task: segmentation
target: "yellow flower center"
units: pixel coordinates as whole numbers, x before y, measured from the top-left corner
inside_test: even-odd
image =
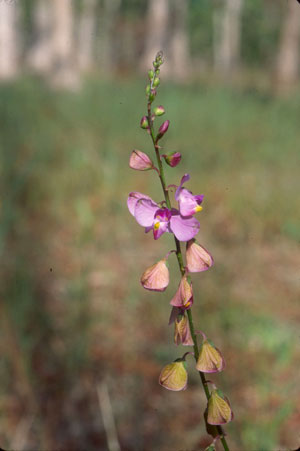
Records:
[[[199,212],[203,210],[203,207],[199,205],[198,204],[196,208],[195,206],[195,212]]]
[[[160,223],[158,222],[157,221],[154,225],[154,229],[156,230],[159,229]]]

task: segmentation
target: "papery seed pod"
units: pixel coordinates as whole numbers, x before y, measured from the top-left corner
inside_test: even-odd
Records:
[[[159,139],[163,137],[163,136],[168,130],[170,122],[171,121],[167,120],[163,122],[163,123],[160,127],[158,132],[157,139]]]
[[[178,316],[175,320],[174,341],[176,345],[183,344],[181,345],[188,346],[193,346],[194,344],[190,331],[189,323],[187,317],[183,315],[178,315]]]
[[[168,165],[172,167],[175,167],[180,163],[181,159],[181,154],[178,152],[171,152],[167,154],[163,154],[162,157],[164,157],[165,160]]]
[[[149,127],[148,119],[147,116],[143,116],[140,122],[140,127],[144,129],[148,129]]]
[[[165,366],[162,370],[159,377],[159,384],[165,388],[172,391],[178,391],[185,390],[187,386],[188,376],[185,366],[185,362],[181,360],[180,361],[176,361],[172,363]]]
[[[224,396],[221,390],[214,388],[211,392],[207,407],[207,422],[212,425],[221,425],[230,422],[233,418],[233,414],[228,398]]]
[[[185,274],[182,278],[177,290],[175,294],[170,303],[172,305],[175,307],[179,307],[179,308],[187,310],[187,309],[192,308],[191,307],[193,303],[193,296],[192,285],[188,282],[187,277]]]
[[[199,356],[197,360],[196,367],[197,370],[206,373],[210,373],[221,372],[225,366],[225,362],[223,357],[221,353],[214,345],[211,341],[205,338],[202,343],[199,350]]]
[[[165,291],[169,283],[169,272],[167,264],[166,259],[161,260],[145,270],[141,277],[141,283],[144,288],[151,291]]]
[[[158,106],[154,108],[154,112],[155,116],[162,116],[165,112],[165,111],[164,107],[160,105],[161,106]]]
[[[137,170],[143,171],[153,169],[154,165],[152,161],[148,156],[148,155],[141,151],[137,150],[133,150],[131,154],[129,164],[130,168]]]
[[[189,272],[200,272],[205,271],[211,267],[214,263],[213,257],[211,255],[206,249],[198,244],[195,239],[191,239],[193,240],[188,241],[186,247],[186,255],[187,267]]]

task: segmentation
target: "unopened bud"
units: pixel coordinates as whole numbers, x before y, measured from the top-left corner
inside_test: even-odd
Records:
[[[211,392],[210,397],[208,401],[207,412],[207,422],[212,425],[221,425],[230,422],[233,418],[233,414],[228,398],[223,394],[221,390],[214,388]]]
[[[169,272],[166,261],[164,258],[157,263],[153,265],[146,270],[141,277],[141,283],[144,288],[148,290],[155,291],[164,291],[167,287],[169,283]]]
[[[187,267],[189,272],[200,272],[205,271],[211,267],[215,263],[210,253],[203,247],[196,243],[197,242],[193,239],[188,241],[186,247],[186,253]]]
[[[155,116],[162,116],[165,112],[165,111],[164,107],[160,105],[161,106],[158,106],[154,108],[154,112]]]
[[[143,116],[140,122],[140,127],[144,129],[147,129],[149,126],[148,120],[147,116]]]
[[[167,154],[163,154],[162,157],[164,157],[165,160],[168,165],[172,167],[175,167],[180,163],[181,159],[181,154],[178,152],[171,152]]]
[[[148,95],[149,95],[151,91],[151,89],[150,85],[147,85],[145,91],[147,96]]]
[[[185,362],[181,359],[177,359],[179,360],[167,365],[163,368],[159,377],[159,384],[165,388],[172,391],[178,391],[185,390],[187,386],[188,375],[185,366]]]
[[[147,154],[138,150],[133,150],[131,154],[129,164],[130,168],[137,170],[143,171],[151,169],[155,168],[154,167],[154,165],[152,161],[148,156]]]
[[[212,342],[205,337],[200,347],[199,351],[199,355],[196,366],[196,370],[206,373],[210,373],[221,372],[225,366],[225,362],[223,357],[220,351],[216,348]]]
[[[150,80],[152,80],[154,75],[154,72],[151,68],[148,72],[148,76]]]
[[[148,97],[150,102],[153,102],[157,94],[157,93],[156,89],[152,89],[149,95],[149,97]]]
[[[162,125],[160,127],[158,132],[157,139],[160,139],[167,131],[169,127],[170,122],[171,121],[167,120],[165,121],[164,121]]]
[[[153,81],[153,85],[154,87],[158,87],[160,83],[160,79],[157,77],[155,77]]]

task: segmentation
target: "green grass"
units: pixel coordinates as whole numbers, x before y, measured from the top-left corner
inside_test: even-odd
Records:
[[[71,414],[62,408],[60,417],[70,424],[82,423],[82,447],[87,445],[86,425],[99,414],[94,399],[94,381],[108,376],[121,443],[126,449],[194,448],[204,433],[202,415],[204,400],[200,398],[197,374],[190,363],[190,389],[176,397],[159,389],[157,379],[161,366],[182,353],[172,343],[172,331],[168,327],[169,301],[178,283],[178,270],[171,256],[171,282],[166,294],[145,293],[140,286],[139,277],[145,268],[159,259],[173,245],[170,235],[156,242],[139,227],[128,213],[126,203],[128,192],[137,189],[161,201],[160,187],[154,173],[139,173],[128,169],[128,158],[133,148],[152,153],[148,135],[139,128],[139,120],[145,112],[144,83],[138,80],[102,82],[89,80],[79,93],[51,92],[37,80],[25,79],[14,84],[0,86],[1,179],[0,246],[2,255],[1,290],[9,315],[10,327],[16,330],[30,383],[50,392],[48,374],[65,387],[58,398],[63,405],[74,406],[75,391],[91,408],[84,420],[74,407]],[[297,264],[299,257],[300,220],[297,195],[299,191],[300,92],[288,99],[277,99],[266,93],[209,86],[202,83],[180,87],[162,82],[158,103],[164,105],[171,123],[169,131],[163,142],[166,150],[180,151],[184,157],[179,168],[166,170],[168,183],[178,183],[183,172],[191,173],[190,188],[196,193],[205,193],[204,211],[198,216],[201,222],[199,241],[213,253],[216,264],[211,271],[194,277],[196,327],[204,330],[223,352],[227,361],[226,372],[214,378],[230,398],[235,412],[235,420],[227,429],[233,449],[252,451],[296,448],[296,386],[299,357],[296,326],[299,283]],[[14,357],[2,373],[3,398],[14,391]],[[8,446],[15,422],[3,418],[0,425],[4,438],[3,447]],[[57,437],[50,420],[45,422],[55,443],[70,445]],[[50,353],[48,358],[39,347],[43,339]],[[137,433],[134,426],[138,416],[141,425]],[[1,340],[7,340],[2,329]],[[43,404],[37,392],[37,403]]]

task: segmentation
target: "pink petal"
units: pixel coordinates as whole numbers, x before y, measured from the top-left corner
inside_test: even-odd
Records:
[[[134,211],[134,215],[136,220],[140,225],[144,227],[148,227],[152,226],[154,219],[155,214],[158,209],[159,209],[158,205],[154,203],[151,199],[141,199],[137,201],[136,206]]]
[[[179,241],[187,241],[193,238],[198,233],[200,226],[199,221],[193,217],[183,218],[176,209],[172,209],[172,216],[170,220],[170,228],[171,230]]]
[[[147,199],[152,201],[153,202],[151,198],[148,196],[144,194],[137,192],[131,192],[128,197],[127,204],[128,208],[130,213],[134,216],[135,207],[138,200],[141,199]]]
[[[184,175],[181,180],[180,184],[175,193],[175,199],[177,202],[179,194],[183,184],[184,183],[190,179],[190,175],[188,174],[184,174]]]

